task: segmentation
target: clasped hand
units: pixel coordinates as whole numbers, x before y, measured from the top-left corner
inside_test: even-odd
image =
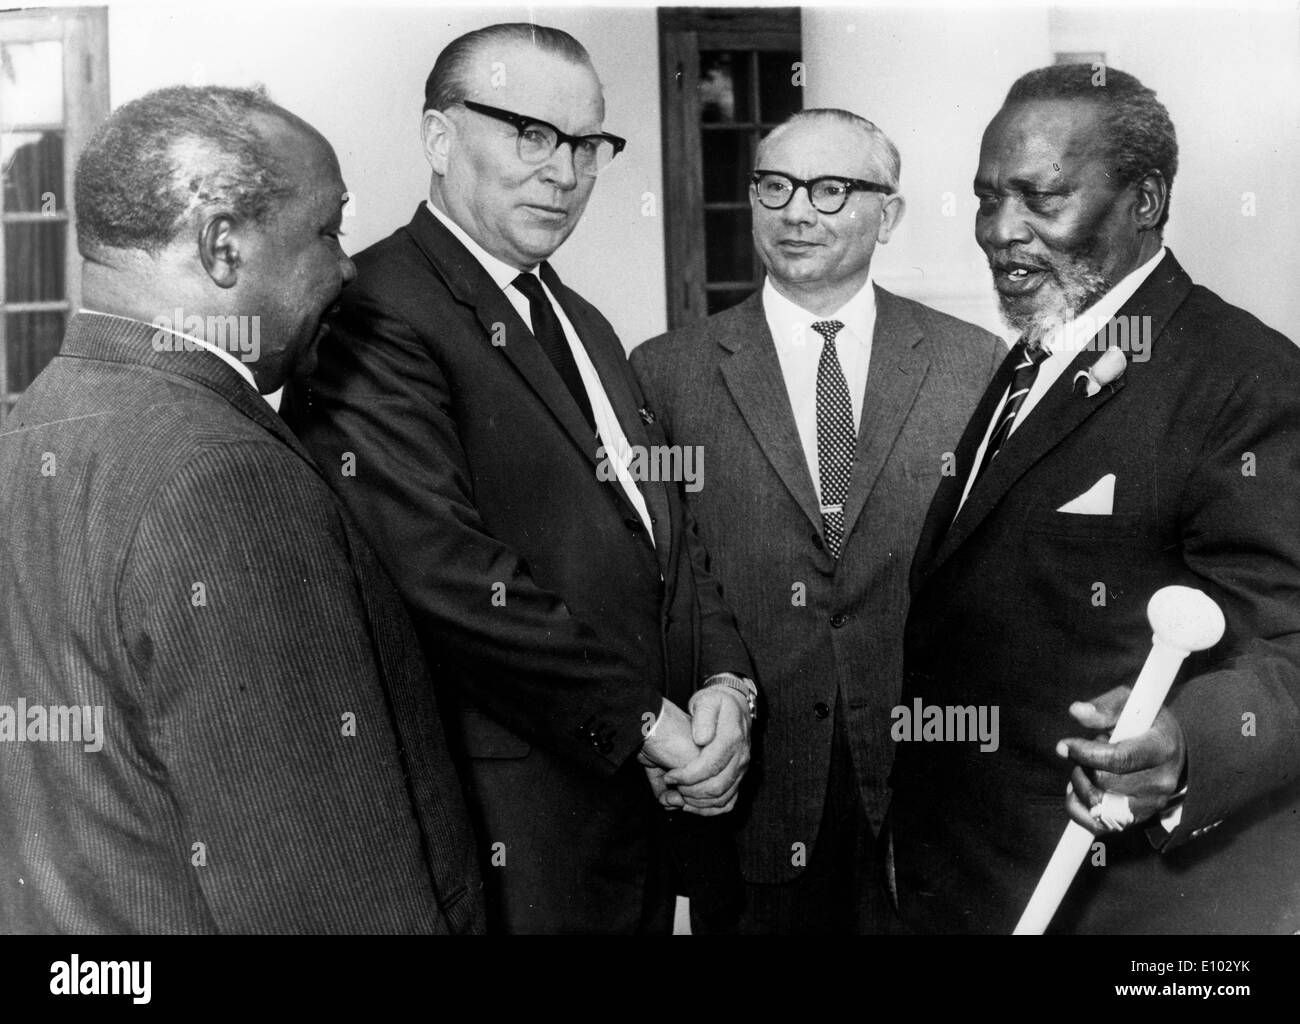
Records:
[[[750,716],[747,699],[730,687],[715,685],[700,690],[690,700],[691,715],[667,700],[654,729],[638,755],[657,799],[665,807],[706,817],[730,812],[736,803],[739,787],[750,758]]]

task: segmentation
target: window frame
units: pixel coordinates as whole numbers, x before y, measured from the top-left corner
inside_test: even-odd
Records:
[[[667,315],[668,329],[674,330],[708,316],[701,110],[699,96],[700,52],[712,50],[781,51],[802,52],[800,8],[770,8],[660,8],[658,13],[661,109],[664,173],[664,220]],[[755,122],[747,126],[756,132],[764,122]],[[754,279],[761,280],[756,259]],[[756,77],[751,82],[751,90],[759,89]],[[726,283],[714,282],[718,291]]]
[[[91,134],[108,116],[109,104],[107,9],[102,7],[28,8],[0,13],[0,41],[7,43],[57,41],[62,45],[64,109],[62,123],[36,126],[8,122],[0,109],[0,130],[35,128],[63,132],[63,209],[51,213],[6,211],[3,194],[0,189],[0,423],[22,393],[9,390],[9,314],[63,312],[69,317],[81,304],[81,260],[78,251],[73,200],[76,157]],[[64,295],[62,299],[11,303],[5,293],[7,253],[4,226],[13,223],[46,223],[52,220],[66,224],[64,260]]]

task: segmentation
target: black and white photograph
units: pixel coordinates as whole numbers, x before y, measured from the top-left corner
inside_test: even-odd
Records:
[[[534,955],[516,936],[638,937],[623,957],[645,958],[647,936],[712,938],[653,969],[699,975],[720,946],[761,998],[774,952],[802,941],[879,968],[954,954],[999,969],[999,935],[1099,935],[1112,957],[1086,974],[1107,1005],[1207,1002],[1224,1015],[1264,993],[1258,939],[1300,933],[1300,14],[1296,3],[546,4],[153,2],[13,7],[0,15],[0,943],[25,953],[0,974],[45,1007],[190,1009],[163,962],[220,935],[219,959],[291,956],[331,936],[330,956],[456,957]],[[1008,1006],[1061,1001],[1073,952],[1046,938],[1013,946],[1031,964]]]

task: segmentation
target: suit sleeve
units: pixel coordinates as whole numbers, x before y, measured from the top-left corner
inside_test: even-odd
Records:
[[[646,713],[657,715],[664,700],[660,688],[599,634],[599,629],[574,615],[560,596],[536,583],[521,555],[489,533],[475,504],[470,467],[457,430],[452,390],[436,358],[417,333],[384,302],[353,285],[333,326],[336,358],[312,379],[310,390],[292,394],[285,416],[331,477],[341,498],[364,528],[406,602],[432,662],[449,662],[457,671],[440,673],[460,689],[463,698],[519,735],[607,775],[640,749]],[[505,606],[492,604],[492,581],[505,582]],[[355,476],[339,475],[340,459],[355,456]]]
[[[684,504],[684,520],[685,540],[700,604],[701,616],[701,683],[717,673],[729,672],[754,680],[755,672],[748,652],[739,634],[734,615],[726,602],[720,585],[710,570],[707,550],[689,506]]]
[[[1186,737],[1188,792],[1180,825],[1170,834],[1166,849],[1186,841],[1193,831],[1219,821],[1259,797],[1300,777],[1300,528],[1300,374],[1295,360],[1256,371],[1239,383],[1213,421],[1183,500],[1184,558],[1222,608],[1228,625],[1221,648],[1206,653],[1216,660],[1199,671],[1176,690],[1169,704]]]
[[[684,543],[691,567],[700,606],[701,638],[700,685],[715,673],[730,672],[753,680],[755,674],[749,654],[739,634],[734,615],[725,600],[721,586],[711,572],[706,544],[699,534],[698,525],[684,493],[680,492],[682,499]],[[668,444],[675,444],[671,420],[671,403],[663,397],[652,378],[649,350],[643,344],[633,351],[629,358],[637,385],[647,405],[653,412]]]
[[[283,445],[214,445],[189,461],[152,500],[126,556],[118,592],[120,628],[135,667],[141,758],[164,780],[174,800],[185,844],[175,855],[186,860],[218,930],[227,933],[445,932],[354,574],[335,505],[307,500],[281,474],[269,471]]]

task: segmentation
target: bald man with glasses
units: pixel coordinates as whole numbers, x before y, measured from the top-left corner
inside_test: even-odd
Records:
[[[284,414],[361,524],[404,597],[429,659],[465,778],[487,892],[489,930],[518,933],[624,933],[669,931],[682,895],[701,927],[728,929],[738,911],[740,882],[731,835],[723,826],[749,759],[748,737],[757,697],[750,661],[685,516],[680,483],[643,478],[607,454],[666,445],[607,320],[559,279],[546,261],[576,227],[600,172],[625,146],[623,139],[603,131],[602,88],[584,48],[567,33],[535,25],[496,25],[458,38],[440,53],[426,85],[422,140],[432,173],[429,197],[407,226],[356,256],[357,276],[320,348],[317,374],[286,396]]]
[[[875,247],[888,241],[904,215],[897,149],[874,124],[845,110],[806,110],[772,131],[759,146],[750,194],[754,243],[767,272],[763,289],[732,309],[638,347],[630,359],[670,443],[704,446],[711,466],[706,486],[687,498],[752,658],[765,699],[755,738],[755,761],[735,816],[747,899],[740,927],[743,932],[798,934],[877,932],[888,928],[889,912],[876,863],[892,758],[891,715],[901,692],[903,624],[908,602],[908,570],[927,507],[970,415],[1007,348],[993,335],[873,285],[871,267]]]

